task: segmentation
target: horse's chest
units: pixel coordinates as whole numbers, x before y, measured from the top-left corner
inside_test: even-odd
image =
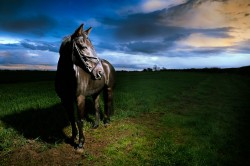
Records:
[[[75,68],[77,84],[76,89],[77,87],[76,93],[77,97],[79,95],[89,96],[98,93],[103,89],[105,81],[103,77],[101,80],[96,80],[92,79],[89,73],[87,73],[78,67]]]
[[[103,89],[104,85],[104,81],[103,79],[101,80],[93,80],[90,78],[79,78],[77,82],[77,95],[78,95],[82,94],[80,95],[88,96],[98,93]]]

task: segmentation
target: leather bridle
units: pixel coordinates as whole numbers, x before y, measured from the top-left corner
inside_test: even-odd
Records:
[[[95,57],[84,55],[77,45],[75,41],[73,39],[73,46],[72,55],[74,56],[75,49],[77,53],[84,65],[87,70],[91,73],[98,64],[99,63],[101,62],[99,58],[97,57]],[[90,66],[87,62],[89,61],[95,64],[95,66]]]

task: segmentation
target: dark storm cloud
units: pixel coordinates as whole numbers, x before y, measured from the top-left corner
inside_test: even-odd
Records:
[[[238,43],[238,44],[233,47],[231,48],[233,48],[233,52],[240,53],[244,53],[249,54],[250,52],[250,46],[249,48],[250,44],[250,40],[246,40],[246,41]]]
[[[0,50],[11,49],[15,49],[22,48],[22,46],[20,44],[16,43],[12,44],[0,44]]]
[[[0,18],[3,19],[4,17],[8,17],[6,18],[7,20],[9,16],[10,17],[15,16],[23,10],[28,3],[28,1],[26,0],[1,0],[0,11]]]
[[[161,53],[166,50],[174,44],[169,42],[164,41],[160,42],[149,42],[139,41],[137,42],[131,42],[124,44],[123,45],[123,49],[128,53],[144,53],[148,54],[155,53]]]
[[[7,32],[23,33],[23,32],[27,33],[31,33],[39,35],[43,35],[43,31],[47,31],[52,27],[53,27],[56,21],[52,18],[47,15],[47,14],[39,12],[41,10],[36,2],[31,1],[27,0],[3,0],[2,2],[1,0],[0,11],[0,30],[3,30]]]
[[[230,48],[228,47],[208,47],[204,48],[200,48],[192,49],[191,47],[189,52],[193,53],[194,56],[203,56],[204,58],[204,55],[209,56],[212,54],[214,55],[215,54],[219,54],[224,52],[228,49]]]
[[[180,40],[187,37],[188,36],[193,33],[202,33],[211,36],[218,36],[223,37],[227,36],[226,32],[227,32],[231,29],[229,28],[205,29],[189,29],[177,27],[159,27],[166,30],[164,31],[155,31],[154,37],[156,37],[151,39],[150,41],[151,36],[147,34],[143,35],[143,37],[138,37],[137,35],[139,34],[132,35],[136,32],[131,32],[132,30],[130,32],[124,32],[124,33],[121,37],[125,36],[124,37],[126,38],[125,43],[123,39],[119,45],[120,46],[114,47],[119,49],[116,49],[122,51],[129,53],[143,53],[150,56],[153,53],[157,55],[164,56],[173,56],[171,55],[166,55],[170,48],[171,49],[175,49],[175,47],[177,47],[176,43]],[[214,53],[219,53],[225,51],[225,47],[220,48],[216,47],[212,48],[207,48],[196,49],[198,48],[191,50],[191,47],[189,52],[193,52],[194,54],[201,53],[199,54]],[[179,56],[181,55],[177,54],[175,55]],[[156,27],[153,28],[156,29]],[[128,37],[130,35],[129,39]]]
[[[34,34],[40,36],[42,36],[50,30],[56,25],[56,21],[52,18],[45,15],[36,15],[34,16],[29,16],[14,18],[10,20],[6,20],[1,22],[0,27],[0,29],[11,32],[22,33],[29,33]]]
[[[157,19],[160,15],[160,11],[156,12],[141,14],[133,14],[128,16],[127,18],[123,19],[104,18],[100,20],[102,23],[107,25],[116,27],[115,32],[116,35],[118,40],[132,40],[136,38],[137,39],[142,39],[152,37],[158,37],[155,35],[164,34],[165,34],[166,28],[161,25],[157,24]],[[169,27],[168,31],[175,31],[175,27]]]
[[[226,38],[231,37],[228,32],[234,29],[230,27],[225,27],[223,28],[216,28],[210,29],[212,28],[208,29],[190,29],[190,32],[195,33],[202,33],[206,35],[211,37],[222,38]]]
[[[119,45],[113,43],[105,42],[101,42],[96,45],[93,46],[96,48],[96,51],[111,50],[119,50]]]
[[[58,53],[60,45],[60,42],[54,42],[38,41],[27,40],[23,40],[18,43],[10,44],[0,44],[0,50],[5,50],[12,49],[10,50],[23,49],[35,50],[46,51],[54,52]]]
[[[81,21],[79,20],[85,21],[91,18],[114,14],[114,10],[122,5],[126,6],[127,5],[132,3],[137,4],[140,2],[137,0],[128,0],[122,1],[118,3],[114,0],[106,0],[98,1],[100,0],[82,1],[60,0],[45,0],[41,1],[21,0],[2,0],[0,7],[0,29],[7,32],[24,33],[31,33],[37,35],[42,36],[52,31],[56,28],[60,28],[60,31],[69,31],[69,28],[67,29],[63,26],[69,26],[68,21],[73,20],[70,24],[75,24],[70,27],[72,27],[79,25],[75,23]],[[57,36],[61,36],[61,32],[60,35],[54,34]]]
[[[146,67],[144,65],[136,64],[113,64],[115,67],[121,69],[119,70],[125,69],[123,70],[131,69],[136,70],[140,70],[144,67]]]

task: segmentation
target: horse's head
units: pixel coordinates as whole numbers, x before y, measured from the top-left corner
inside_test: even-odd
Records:
[[[102,76],[104,72],[100,61],[91,42],[88,37],[91,31],[92,27],[84,31],[83,26],[83,24],[81,24],[79,28],[78,27],[72,36],[71,34],[71,39],[73,46],[73,58],[75,63],[86,69],[91,73],[92,73],[96,80],[97,79],[101,79]]]

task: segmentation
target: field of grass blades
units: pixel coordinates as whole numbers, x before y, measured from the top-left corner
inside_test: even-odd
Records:
[[[67,143],[66,138],[70,136],[70,128],[65,111],[61,104],[54,90],[53,73],[48,72],[47,78],[46,73],[42,73],[44,80],[39,79],[31,81],[29,77],[30,73],[16,73],[19,82],[14,82],[12,77],[10,83],[5,81],[0,83],[0,165],[45,165],[49,164],[54,165],[170,165],[250,165],[249,139],[250,123],[249,125],[250,109],[250,77],[233,74],[177,71],[167,71],[165,72],[117,72],[116,85],[114,96],[114,107],[115,111],[111,125],[106,128],[102,125],[96,130],[92,129],[90,122],[85,122],[85,128],[86,140],[84,154],[76,154],[73,147]],[[88,105],[92,104],[91,99],[87,99]],[[100,105],[103,109],[103,100]]]

